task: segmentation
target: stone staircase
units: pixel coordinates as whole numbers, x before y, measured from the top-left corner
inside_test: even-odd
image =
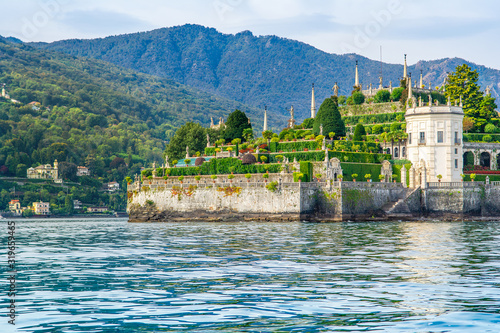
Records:
[[[410,208],[407,203],[407,199],[411,197],[413,195],[418,191],[420,191],[420,187],[418,187],[414,189],[408,189],[404,192],[403,192],[402,196],[398,201],[389,203],[385,205],[382,208],[388,216],[389,215],[400,215],[411,214],[412,212]]]

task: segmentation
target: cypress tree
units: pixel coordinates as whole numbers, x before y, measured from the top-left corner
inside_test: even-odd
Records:
[[[336,95],[326,99],[325,99],[321,105],[317,114],[314,121],[313,132],[316,136],[320,134],[320,126],[323,125],[323,135],[327,136],[331,132],[335,132],[335,139],[346,135],[345,125],[338,110],[338,104]]]
[[[362,124],[358,123],[355,128],[353,138],[354,141],[362,141],[364,135],[365,137],[366,133],[364,126]]]

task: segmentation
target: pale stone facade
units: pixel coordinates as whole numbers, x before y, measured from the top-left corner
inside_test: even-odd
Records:
[[[44,202],[40,201],[41,202],[34,202],[32,205],[33,210],[36,215],[50,215],[50,207],[48,202]]]
[[[54,165],[53,168],[50,164],[42,165],[38,166],[34,168],[29,168],[27,171],[27,178],[32,179],[52,179],[56,180],[59,178],[58,175],[58,164],[57,160],[54,161]]]
[[[409,108],[405,115],[407,125],[406,130],[408,134],[407,145],[407,156],[413,165],[410,171],[410,184],[417,186],[426,182],[438,182],[438,175],[442,175],[442,182],[457,182],[462,180],[461,175],[463,167],[462,123],[464,114],[461,106],[443,105],[445,106],[425,106]]]

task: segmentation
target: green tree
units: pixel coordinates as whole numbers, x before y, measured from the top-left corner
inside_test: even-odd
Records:
[[[394,89],[393,90],[390,96],[390,100],[395,101],[399,101],[401,99],[404,88],[400,87]]]
[[[243,138],[243,131],[252,127],[245,113],[237,109],[231,113],[228,118],[225,124],[226,128],[224,130],[223,136],[227,143],[237,138]]]
[[[248,142],[253,139],[254,135],[253,133],[253,129],[251,128],[246,128],[245,130],[244,128],[242,135],[246,142]]]
[[[308,129],[313,128],[314,124],[314,118],[308,118],[304,119],[304,120],[302,124],[302,126],[304,129]]]
[[[352,95],[352,101],[355,105],[359,105],[364,103],[365,101],[365,96],[359,91],[354,91]]]
[[[72,181],[76,181],[78,180],[76,175],[77,171],[77,166],[73,163],[64,162],[60,162],[58,168],[58,170],[59,178],[64,179],[68,179]]]
[[[269,147],[270,139],[272,138],[274,133],[272,131],[268,130],[265,130],[267,131],[262,132],[263,138],[267,140],[268,147]]]
[[[186,154],[186,147],[189,147],[189,152],[203,151],[207,144],[206,137],[206,130],[199,124],[192,122],[188,122],[179,128],[175,133],[170,142],[167,146],[165,150],[166,155],[168,155],[170,160],[176,159],[178,160],[184,158]]]
[[[362,141],[364,136],[366,136],[366,132],[364,127],[361,123],[357,124],[354,131],[353,140],[356,141]]]
[[[389,102],[391,97],[391,95],[389,91],[385,90],[379,90],[374,97],[374,102],[377,103],[382,103]]]
[[[456,66],[456,70],[448,75],[446,87],[445,96],[453,101],[462,98],[463,108],[465,115],[473,121],[475,131],[483,131],[485,125],[489,122],[491,118],[496,116],[495,108],[496,108],[495,100],[490,95],[484,96],[478,84],[477,85],[479,75],[477,70],[473,70],[466,64]]]
[[[323,133],[327,133],[334,132],[337,139],[338,138],[346,135],[345,125],[341,117],[340,113],[338,109],[337,99],[334,95],[332,97],[325,99],[321,105],[315,119],[313,128],[313,132],[316,136],[320,134],[320,126],[323,126]]]

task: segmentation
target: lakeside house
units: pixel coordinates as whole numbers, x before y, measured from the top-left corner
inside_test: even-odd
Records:
[[[32,209],[35,215],[50,215],[50,206],[49,202],[45,202],[39,201],[41,202],[34,202],[32,205]]]

